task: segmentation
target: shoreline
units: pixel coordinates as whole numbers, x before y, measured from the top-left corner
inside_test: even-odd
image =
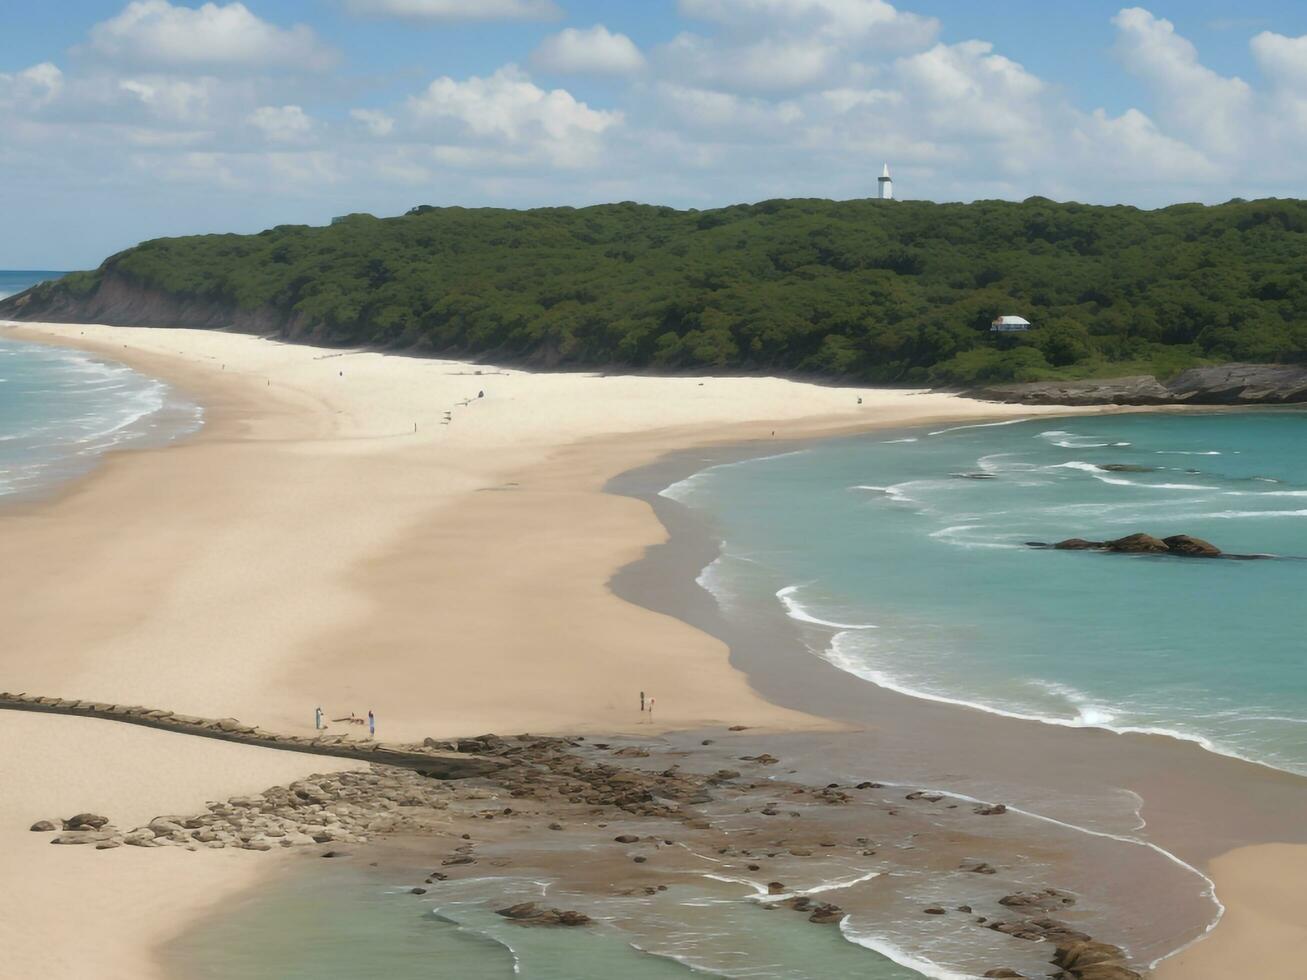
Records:
[[[821,704],[826,715],[876,737],[863,750],[884,757],[889,739],[896,743],[904,785],[922,784],[926,756],[945,757],[947,769],[981,769],[1001,744],[1015,742],[1018,725],[1034,740],[1053,741],[1056,756],[1031,776],[1028,755],[1021,754],[1021,764],[992,773],[1001,781],[983,783],[979,797],[964,795],[942,774],[932,790],[967,800],[1017,797],[1031,802],[1012,809],[1092,835],[1104,835],[1154,848],[1200,877],[1211,891],[1215,914],[1208,924],[1197,923],[1176,947],[1149,965],[1165,980],[1222,975],[1203,950],[1206,939],[1217,934],[1228,910],[1221,894],[1225,877],[1239,878],[1242,862],[1270,847],[1298,862],[1307,860],[1307,831],[1296,818],[1257,820],[1265,806],[1290,815],[1307,809],[1307,777],[1218,750],[1198,740],[1162,732],[1123,731],[1097,726],[1062,725],[1044,719],[1019,717],[966,702],[919,696],[862,678],[863,685],[848,685],[848,673],[809,652],[802,642],[795,622],[776,604],[772,610],[751,608],[759,623],[752,630],[726,618],[696,576],[719,555],[720,543],[705,520],[661,491],[713,466],[761,458],[755,447],[738,444],[706,457],[703,449],[677,451],[648,466],[611,480],[607,491],[648,502],[668,530],[670,539],[614,578],[614,591],[623,598],[682,618],[729,645],[732,662],[766,698],[802,711]],[[1104,794],[1123,787],[1137,796],[1140,827],[1098,828],[1076,822],[1074,807],[1050,812],[1042,796],[1057,783],[1049,770],[1065,763],[1075,770],[1077,791],[1092,774]],[[1162,793],[1145,792],[1160,773],[1177,771],[1187,775]],[[1218,829],[1204,834],[1190,824],[1198,811]],[[1226,942],[1213,945],[1212,959],[1231,962]],[[1266,960],[1267,969],[1287,969],[1290,953]],[[780,447],[781,452],[802,450],[812,439]],[[1087,745],[1075,732],[1092,738],[1092,758],[1083,758]],[[1216,786],[1224,797],[1213,809],[1209,793]],[[673,591],[653,584],[669,580],[682,584]],[[1260,934],[1259,927],[1243,928],[1243,936]],[[1233,901],[1245,900],[1247,886]],[[997,737],[1010,725],[1007,740]],[[1292,974],[1266,972],[1268,978]]]
[[[272,466],[272,479],[307,480],[357,479],[361,467],[370,473],[370,482],[354,491],[308,502],[317,513],[349,513],[341,508],[365,500],[384,509],[387,499],[404,507],[402,519],[364,522],[367,526],[349,529],[349,555],[341,557],[329,549],[320,554],[327,569],[315,569],[301,588],[329,593],[306,615],[311,622],[294,621],[299,639],[277,631],[276,671],[261,657],[245,657],[245,667],[258,675],[235,684],[225,673],[209,677],[219,685],[195,685],[179,674],[149,675],[167,707],[196,710],[202,702],[216,707],[208,714],[231,715],[283,731],[311,730],[301,708],[303,671],[311,666],[320,675],[318,688],[341,705],[358,701],[363,684],[393,692],[406,683],[419,689],[412,697],[396,695],[379,712],[389,737],[417,737],[497,728],[595,732],[676,730],[706,724],[747,722],[757,728],[803,732],[882,728],[886,713],[899,718],[918,712],[919,701],[896,694],[913,707],[878,705],[872,725],[849,705],[849,685],[822,681],[836,696],[829,704],[818,695],[797,706],[790,702],[793,677],[775,664],[744,666],[731,648],[747,643],[744,637],[731,644],[702,626],[702,608],[622,607],[622,583],[651,555],[677,544],[677,520],[662,513],[656,500],[650,504],[597,499],[606,485],[633,471],[658,466],[668,452],[701,456],[724,451],[721,446],[742,446],[751,453],[773,444],[768,434],[774,427],[785,438],[812,438],[907,424],[1025,416],[1085,414],[1084,410],[1032,410],[1027,406],[1000,406],[969,402],[956,416],[945,412],[911,415],[912,395],[898,392],[886,397],[905,415],[875,425],[845,408],[843,416],[819,410],[857,392],[874,393],[874,389],[825,389],[815,395],[804,385],[743,378],[741,388],[762,388],[764,383],[813,401],[778,423],[729,418],[732,410],[759,419],[762,407],[776,404],[771,395],[734,407],[725,405],[714,420],[687,421],[695,411],[646,414],[637,435],[622,434],[621,423],[640,420],[616,419],[611,433],[589,431],[574,422],[562,433],[528,425],[525,440],[483,430],[451,447],[425,437],[427,423],[439,426],[438,409],[420,419],[424,437],[412,438],[400,428],[398,412],[383,404],[378,410],[353,395],[335,402],[324,392],[321,370],[306,379],[312,348],[291,349],[244,335],[233,345],[223,340],[234,336],[192,337],[205,331],[180,332],[106,327],[98,352],[164,378],[182,391],[205,389],[199,399],[210,421],[196,438],[168,446],[170,453],[131,449],[110,454],[95,471],[51,498],[25,506],[28,517],[38,518],[52,508],[76,507],[89,497],[102,496],[107,482],[127,480],[125,491],[140,491],[150,480],[132,482],[129,471],[150,468],[174,490],[206,478],[189,471],[190,461],[214,456],[217,464],[205,470],[222,490],[246,495],[266,490],[269,472],[260,472],[257,479],[232,479],[252,464]],[[660,692],[660,717],[656,726],[632,728],[631,709],[613,701],[613,692],[643,685],[648,678],[612,671],[613,650],[621,650],[625,664],[660,663],[670,649],[680,653],[649,686]],[[495,653],[485,665],[442,662],[434,674],[428,661],[440,651],[415,658],[404,651],[426,649],[431,620],[440,621],[443,633],[461,638],[460,646]],[[390,370],[372,365],[401,363],[394,371],[412,372],[451,368],[456,362],[422,361],[418,367],[400,356],[330,350],[322,358],[344,358],[352,379],[359,370],[383,385]],[[503,376],[528,379],[534,386],[527,401],[534,406],[551,399],[583,399],[593,376],[568,377],[559,382],[511,371]],[[527,646],[511,635],[522,632],[522,623],[487,623],[485,600],[471,600],[474,607],[464,610],[470,595],[492,591],[536,628]],[[716,379],[592,379],[599,381],[631,382],[623,390],[678,392],[678,399],[695,397],[694,384],[736,385]],[[264,360],[229,373],[204,362],[205,341],[233,355],[261,347]],[[1170,809],[1175,825],[1168,831],[1185,846],[1206,854],[1217,846],[1220,833],[1210,834],[1204,848],[1192,840],[1194,829],[1184,827],[1178,817],[1189,799],[1183,795]],[[683,570],[667,572],[655,592],[674,606],[683,600],[699,568],[684,575]],[[423,602],[428,607],[397,631],[388,618],[386,638],[376,636],[377,617]],[[906,753],[894,763],[905,772],[905,782],[919,785],[930,769],[918,753]],[[414,500],[411,488],[414,481],[443,480],[434,500]],[[62,674],[101,684],[109,677],[70,661]],[[484,375],[464,384],[461,394],[468,397],[479,387],[497,383],[496,368],[480,368]],[[284,517],[299,502],[292,493],[263,515],[262,532],[269,532],[267,521],[274,511]],[[455,708],[437,695],[438,713],[424,690],[439,691],[457,687],[461,703]],[[956,747],[961,723],[955,720],[935,734],[939,742]],[[161,342],[167,337],[186,338],[192,351],[171,355]],[[524,676],[515,680],[520,693],[505,692],[503,670],[510,665]],[[259,609],[267,596],[239,590],[221,597],[230,602],[239,595]],[[594,694],[580,702],[558,694],[579,683]],[[153,637],[153,646],[166,648],[190,633],[183,631]],[[119,695],[62,688],[71,697],[127,697],[127,683]],[[1239,823],[1249,808],[1234,806],[1221,815],[1229,826]],[[1094,749],[1100,760],[1125,751],[1116,743]],[[538,650],[558,651],[546,662],[547,673],[536,668]],[[579,636],[573,624],[583,619],[598,636]],[[131,339],[134,346],[121,355],[111,347],[117,339]],[[447,450],[438,462],[417,458],[414,454]],[[531,603],[543,582],[551,583],[543,602]],[[209,511],[211,517],[232,516],[230,505]],[[920,396],[933,405],[952,405],[950,399]],[[133,703],[159,699],[138,692],[131,695]],[[522,541],[530,541],[538,554],[523,555]],[[552,607],[565,606],[571,615],[560,620]],[[110,643],[107,653],[120,658],[126,651]],[[268,697],[260,691],[267,684],[280,696]],[[111,633],[127,625],[120,620],[109,623]],[[315,522],[305,520],[300,533],[310,533]],[[104,649],[104,636],[85,638]],[[125,505],[134,503],[130,492],[118,497]],[[793,624],[771,621],[769,627],[785,629]],[[422,584],[420,591],[407,588],[416,577]],[[370,659],[360,659],[354,651],[368,649]],[[838,674],[823,663],[817,673]],[[440,564],[432,568],[432,553],[442,555]],[[634,650],[627,649],[633,636],[641,637]],[[59,335],[69,328],[60,326],[47,332]],[[477,366],[462,364],[464,377]],[[98,514],[94,526],[103,528],[104,518]],[[482,438],[500,439],[488,448]],[[587,532],[583,541],[577,541],[577,529]],[[137,349],[143,339],[154,349]],[[273,575],[264,577],[264,585],[277,581]],[[176,563],[182,555],[162,555]],[[1288,792],[1285,800],[1298,800],[1296,793]],[[494,535],[475,532],[492,528]],[[1023,724],[1006,718],[1002,724]],[[999,773],[1011,781],[1013,772]]]

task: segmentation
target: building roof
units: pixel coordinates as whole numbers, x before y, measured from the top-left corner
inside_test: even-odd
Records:
[[[881,180],[890,180],[891,178],[888,163],[885,163],[883,169]]]
[[[1010,315],[1004,315],[996,318],[993,322],[994,324],[1017,325],[1024,325],[1029,326],[1031,322],[1022,317]]]

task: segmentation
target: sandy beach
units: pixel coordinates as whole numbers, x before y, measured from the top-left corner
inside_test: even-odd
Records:
[[[7,634],[3,688],[156,707],[212,717],[235,717],[282,733],[312,732],[315,705],[332,718],[375,710],[379,737],[400,740],[497,732],[633,732],[739,724],[780,731],[830,731],[846,726],[811,704],[782,706],[730,663],[728,643],[675,616],[624,602],[608,588],[613,576],[667,536],[646,502],[602,492],[611,478],[688,447],[767,442],[942,420],[1031,417],[1041,409],[985,404],[946,394],[821,386],[770,378],[674,378],[528,373],[440,360],[324,349],[210,331],[25,324],[3,336],[81,346],[168,380],[205,406],[206,424],[199,436],[165,449],[116,453],[90,475],[45,498],[0,509],[6,552],[0,583]],[[104,806],[123,825],[332,768],[329,762],[74,719],[0,718],[6,740],[2,883],[31,897],[4,925],[3,945],[28,976],[162,976],[150,951],[200,913],[253,881],[265,856],[243,853],[192,854],[54,847],[25,829],[32,821]],[[1290,872],[1307,850],[1243,849],[1212,861],[1212,874],[1230,911],[1210,939],[1166,963],[1158,975],[1176,980],[1224,976],[1224,964],[1257,962],[1260,977],[1296,977],[1305,934]],[[658,698],[653,724],[637,710],[641,690]],[[72,889],[96,917],[65,914]]]

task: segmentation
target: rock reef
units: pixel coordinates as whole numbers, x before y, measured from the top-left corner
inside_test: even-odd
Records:
[[[1222,365],[1189,369],[1164,383],[1151,375],[1096,380],[1050,381],[986,386],[969,393],[978,399],[1018,404],[1084,406],[1107,404],[1126,405],[1158,405],[1181,404],[1222,405],[1294,404],[1307,403],[1307,366],[1264,364],[1231,363]]]
[[[1098,541],[1075,537],[1052,543],[1036,541],[1027,542],[1027,547],[1065,551],[1099,551],[1107,553],[1166,556],[1189,558],[1249,560],[1269,558],[1273,556],[1254,554],[1227,554],[1208,541],[1191,535],[1181,534],[1160,538],[1141,532],[1114,539]]]

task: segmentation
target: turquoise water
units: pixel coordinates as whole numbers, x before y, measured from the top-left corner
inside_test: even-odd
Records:
[[[777,603],[798,623],[811,652],[851,674],[898,691],[1061,725],[1159,732],[1199,742],[1210,749],[1307,775],[1307,675],[1302,598],[1307,569],[1307,412],[1261,412],[1178,416],[1150,414],[943,428],[838,440],[784,455],[714,467],[663,491],[705,515],[725,539],[722,556],[700,577],[729,615],[761,601]],[[1267,553],[1285,557],[1262,561],[1210,561],[1031,550],[1024,542],[1120,536],[1137,531],[1203,536],[1228,553]],[[1101,469],[1112,463],[1139,469],[1124,472]]]
[[[920,980],[920,975],[842,939],[837,928],[815,926],[789,911],[766,911],[754,903],[675,888],[650,899],[555,894],[548,882],[506,877],[442,882],[423,897],[409,894],[407,883],[385,884],[377,873],[340,865],[291,877],[244,900],[172,944],[165,953],[175,975],[195,980],[240,977],[244,980],[342,980],[363,976],[407,980],[446,978],[450,980],[674,980],[699,976],[756,977],[798,980],[854,975],[869,980]],[[583,910],[595,920],[591,927],[570,929],[523,927],[493,913],[494,909],[518,902],[543,899],[550,905]]]
[[[201,421],[200,408],[182,398],[161,381],[139,374],[126,366],[77,351],[9,340],[0,332],[0,499],[36,492],[87,471],[102,453],[115,448],[156,444],[197,429]]]

